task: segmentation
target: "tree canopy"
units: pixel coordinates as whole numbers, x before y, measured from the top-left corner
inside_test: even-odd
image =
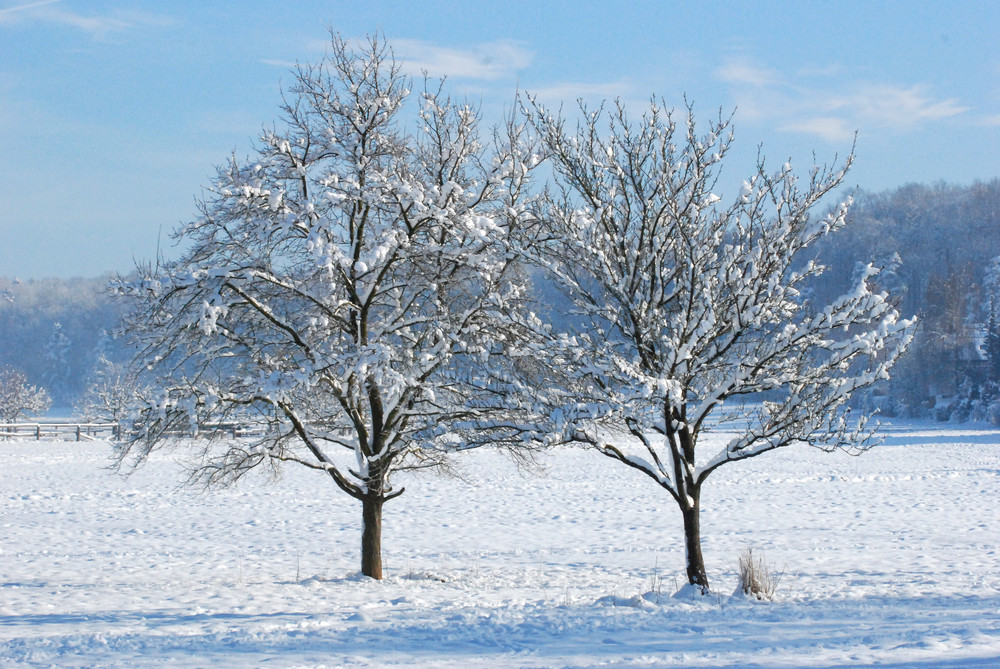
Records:
[[[581,105],[581,124],[569,132],[564,118],[535,103],[527,112],[552,161],[556,186],[546,201],[543,241],[527,253],[557,284],[573,305],[574,317],[563,330],[536,327],[549,363],[551,386],[562,391],[547,393],[557,431],[647,475],[669,493],[684,514],[689,583],[708,589],[700,542],[699,518],[701,485],[718,467],[796,443],[859,450],[867,444],[866,416],[850,420],[846,401],[857,391],[883,378],[909,342],[912,322],[900,318],[885,292],[873,288],[881,269],[868,264],[856,275],[852,289],[827,303],[810,302],[803,288],[824,268],[806,257],[806,250],[845,224],[849,201],[824,216],[812,215],[818,204],[841,183],[853,157],[841,169],[814,167],[803,180],[788,164],[769,172],[762,157],[735,200],[726,205],[714,191],[720,167],[733,140],[729,119],[719,117],[700,132],[691,107],[677,117],[654,102],[640,118],[633,120],[622,103],[593,110]],[[732,433],[724,442],[709,442],[707,457],[698,449],[713,430]]]
[[[417,97],[389,47],[377,36],[358,49],[333,33],[329,55],[318,64],[298,67],[275,128],[265,131],[253,157],[224,163],[199,206],[201,215],[176,233],[187,252],[179,259],[144,268],[137,279],[122,279],[118,291],[130,303],[129,329],[140,350],[139,364],[153,371],[153,394],[135,417],[133,438],[120,446],[120,461],[140,461],[179,431],[190,433],[230,419],[259,429],[253,442],[226,440],[205,453],[195,476],[206,483],[230,483],[254,469],[293,463],[320,471],[363,506],[362,572],[381,578],[380,533],[382,504],[404,492],[391,481],[398,469],[439,465],[449,453],[482,444],[521,445],[519,434],[507,425],[491,367],[503,366],[494,357],[511,331],[507,316],[526,298],[527,280],[509,249],[525,220],[525,190],[536,159],[522,129],[511,120],[491,133],[482,133],[477,109],[447,97],[440,82],[427,81]]]

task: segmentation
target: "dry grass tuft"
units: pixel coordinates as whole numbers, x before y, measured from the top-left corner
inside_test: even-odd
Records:
[[[739,590],[745,595],[754,597],[759,600],[769,600],[773,598],[782,574],[774,572],[773,565],[767,565],[763,556],[759,553],[755,555],[753,549],[748,548],[739,556],[738,565],[738,570],[740,581]]]

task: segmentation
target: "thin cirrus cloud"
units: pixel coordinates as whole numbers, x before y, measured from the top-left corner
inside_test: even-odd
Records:
[[[858,87],[854,93],[831,100],[831,104],[879,127],[909,127],[925,121],[935,121],[959,115],[970,110],[953,99],[941,100],[933,100],[927,93],[927,87],[920,85],[908,87],[902,87],[890,85],[864,85]]]
[[[21,19],[28,18],[37,12],[40,8],[55,4],[61,0],[38,0],[38,1],[19,4],[8,7],[0,8],[0,24],[12,22]]]
[[[273,67],[289,70],[294,70],[299,64],[291,60],[269,59],[260,59],[260,63]]]
[[[779,73],[773,70],[759,67],[744,61],[730,60],[716,69],[715,77],[724,82],[739,85],[747,85],[755,87],[768,87],[785,85]]]
[[[820,116],[789,122],[781,126],[782,130],[817,136],[830,143],[849,141],[853,136],[857,128],[844,118],[825,116]]]
[[[393,49],[403,62],[403,68],[408,74],[416,76],[426,72],[431,76],[447,76],[451,78],[462,78],[484,80],[495,80],[516,76],[519,71],[529,66],[533,59],[533,53],[517,41],[503,40],[487,43],[468,49],[438,46],[419,40],[399,39],[392,42]]]
[[[400,64],[405,74],[417,78],[426,74],[431,77],[445,77],[452,79],[491,81],[517,77],[519,72],[531,64],[534,54],[520,43],[512,40],[499,40],[464,49],[436,45],[425,41],[412,39],[393,39],[389,44],[395,58]],[[322,54],[329,50],[329,41],[312,40],[305,43],[307,52]],[[276,59],[260,59],[261,63],[272,67],[294,68],[296,63],[288,60]],[[352,41],[352,46],[364,50],[368,48],[366,40],[357,39]]]
[[[926,85],[901,86],[890,84],[870,84],[834,83],[829,80],[836,70],[825,70],[821,75],[814,72],[800,72],[795,79],[784,77],[776,71],[744,61],[731,60],[714,71],[715,78],[730,85],[741,116],[747,120],[770,123],[785,131],[815,135],[828,142],[840,142],[851,139],[856,131],[869,129],[907,131],[927,123],[955,117],[970,111],[954,99],[934,99]]]
[[[955,117],[968,112],[970,108],[960,105],[956,99],[935,100],[927,92],[927,87],[920,85],[907,87],[884,85],[858,85],[848,94],[816,95],[818,110],[807,100],[803,100],[797,113],[801,116],[784,119],[780,126],[784,130],[815,135],[829,142],[840,142],[850,139],[855,132],[873,129],[897,133],[911,130],[927,123]]]
[[[95,15],[87,16],[64,9],[61,5],[61,0],[37,0],[0,9],[0,26],[11,26],[23,23],[38,22],[67,26],[81,30],[96,38],[103,38],[110,34],[119,33],[141,25],[170,25],[174,22],[169,18],[162,15],[130,11],[118,11],[108,15]]]
[[[416,39],[393,39],[388,43],[406,75],[419,78],[425,73],[431,77],[446,77],[450,80],[484,82],[518,79],[521,72],[533,64],[534,52],[526,48],[523,43],[513,40],[498,40],[467,48],[448,47]],[[559,104],[580,99],[610,99],[625,98],[633,92],[633,86],[624,80],[594,83],[563,82],[527,89],[528,94],[546,104]],[[314,40],[306,43],[307,51],[321,54],[329,48],[328,42]],[[294,68],[297,63],[278,59],[260,59],[261,63],[272,67]],[[352,43],[356,48],[367,49],[366,41],[355,38]]]

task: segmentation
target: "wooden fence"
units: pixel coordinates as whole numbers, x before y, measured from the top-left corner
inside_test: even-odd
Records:
[[[35,440],[48,439],[75,441],[114,439],[122,436],[122,427],[116,423],[77,423],[42,422],[38,423],[0,423],[0,440],[5,439]],[[249,426],[232,421],[204,423],[198,429],[198,436],[210,438],[229,437],[234,439],[245,437],[258,437],[264,434],[264,430],[259,426]],[[194,436],[194,432],[186,431],[168,432],[172,436]]]
[[[118,423],[0,423],[0,438],[31,439],[39,440],[43,439],[73,440],[77,441],[107,439],[117,436],[119,428]]]

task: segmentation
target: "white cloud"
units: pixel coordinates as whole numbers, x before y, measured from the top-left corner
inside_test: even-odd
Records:
[[[83,31],[96,38],[102,38],[114,33],[119,33],[142,25],[173,25],[173,19],[163,15],[132,11],[116,11],[107,15],[97,15],[87,16],[63,9],[60,5],[62,0],[41,0],[0,9],[0,26],[31,22],[39,22],[69,26]]]
[[[780,85],[784,82],[777,71],[758,67],[743,60],[731,59],[715,70],[714,74],[717,79],[728,83],[740,85],[748,85],[756,87],[767,87]]]
[[[288,70],[294,69],[296,67],[297,63],[290,61],[271,59],[260,59],[259,62],[266,65],[270,66],[277,67]]]
[[[482,44],[470,49],[444,47],[417,40],[395,39],[391,44],[395,53],[403,62],[404,71],[413,76],[420,76],[425,71],[434,77],[464,78],[490,80],[516,76],[517,71],[529,66],[534,55],[519,42],[508,40],[502,40]]]
[[[902,86],[890,83],[859,83],[835,77],[841,70],[835,65],[821,69],[816,68],[800,69],[786,78],[778,72],[753,65],[744,60],[732,59],[715,70],[715,78],[728,84],[736,102],[738,119],[772,125],[785,131],[810,134],[832,143],[849,142],[856,130],[869,131],[905,132],[926,124],[955,117],[970,111],[955,99],[935,99],[927,85]]]
[[[844,118],[829,117],[817,117],[795,120],[783,125],[780,129],[787,131],[815,135],[831,143],[840,143],[851,140],[854,136],[855,130]]]
[[[59,2],[61,0],[37,0],[39,1],[25,3],[8,7],[0,8],[0,24],[12,22],[26,14],[30,14],[31,10]]]
[[[23,4],[0,8],[0,23],[8,22],[16,20],[18,16],[33,9],[53,4],[61,0],[38,0],[38,2],[27,2]]]
[[[798,70],[797,75],[803,77],[829,78],[843,75],[846,72],[844,66],[838,63],[831,63],[823,65],[809,65],[802,67]]]
[[[914,86],[907,88],[890,85],[863,85],[847,95],[834,97],[830,103],[832,107],[842,109],[862,121],[877,127],[911,127],[923,121],[934,121],[959,115],[970,109],[960,106],[956,100],[952,99],[937,101],[926,95],[926,86]]]

